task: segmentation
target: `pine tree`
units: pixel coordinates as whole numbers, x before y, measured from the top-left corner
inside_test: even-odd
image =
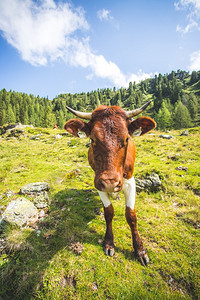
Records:
[[[54,115],[50,106],[48,106],[45,111],[45,127],[53,128],[53,124],[57,123],[56,122],[56,118],[55,113]]]
[[[65,121],[64,114],[62,110],[58,111],[56,113],[56,118],[57,122],[56,122],[58,127],[61,129],[63,129],[63,128]]]
[[[133,83],[131,82],[129,82],[129,87],[128,89],[129,97],[132,93],[133,95]]]
[[[99,93],[95,92],[95,99],[96,103],[95,106],[97,107],[101,105],[98,94]]]
[[[35,120],[34,107],[31,103],[28,108],[28,113],[29,123],[27,124],[31,124],[35,126]]]
[[[192,71],[191,76],[190,83],[193,84],[197,82],[198,80],[198,73],[196,71]]]
[[[191,127],[191,123],[192,125],[190,114],[186,106],[185,107],[181,101],[179,101],[176,106],[174,112],[174,127],[175,129],[179,129]]]
[[[119,91],[117,94],[117,101],[116,105],[120,107],[122,107],[121,94]]]
[[[1,91],[0,94],[0,125],[1,127],[4,123],[5,119],[5,113],[3,99],[3,91]]]
[[[197,121],[197,118],[198,114],[199,104],[197,99],[195,95],[194,94],[190,94],[189,97],[188,105],[187,106],[190,113],[191,118],[194,125]]]
[[[5,118],[4,122],[8,124],[11,124],[16,122],[16,120],[12,107],[10,103],[8,106],[8,107]]]
[[[6,113],[6,109],[4,108],[4,104],[0,96],[0,126],[4,125],[5,121]]]
[[[172,116],[169,110],[168,109],[165,101],[163,101],[161,108],[159,110],[157,117],[158,128],[162,130],[169,129],[172,127]]]

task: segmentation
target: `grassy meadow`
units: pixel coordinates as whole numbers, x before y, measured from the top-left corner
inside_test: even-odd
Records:
[[[26,129],[27,137],[21,136],[14,140],[6,140],[6,134],[0,138],[0,191],[1,197],[0,204],[2,212],[11,200],[19,197],[18,193],[21,187],[32,182],[48,182],[50,186],[50,202],[48,214],[44,219],[37,224],[38,229],[26,228],[22,229],[8,225],[1,228],[1,234],[6,244],[0,259],[0,299],[81,299],[200,299],[200,242],[199,235],[200,225],[199,214],[200,180],[200,128],[189,129],[189,136],[180,136],[181,131],[172,131],[173,139],[168,140],[158,137],[162,132],[155,131],[151,134],[140,137],[134,137],[137,152],[134,176],[140,178],[152,172],[158,173],[162,182],[162,188],[159,192],[151,193],[144,192],[137,194],[136,203],[136,210],[138,221],[138,228],[151,262],[147,267],[143,267],[135,258],[132,247],[131,234],[125,219],[125,209],[123,193],[120,200],[112,200],[115,211],[113,223],[113,228],[115,239],[115,254],[112,258],[105,256],[102,248],[102,244],[105,232],[105,224],[102,205],[93,183],[93,173],[87,161],[88,138],[75,138],[61,131],[37,128]],[[8,190],[12,190],[16,194],[9,198],[4,195]],[[187,170],[175,170],[180,166],[189,168]],[[57,133],[64,135],[60,139],[54,138]],[[38,140],[30,137],[41,133]],[[73,249],[73,244],[80,248],[80,252]]]

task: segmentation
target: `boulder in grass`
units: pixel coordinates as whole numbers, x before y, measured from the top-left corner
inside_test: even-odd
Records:
[[[136,184],[136,191],[139,192],[145,191],[156,192],[160,190],[162,185],[161,181],[160,180],[159,175],[155,173],[153,173],[151,174],[146,176],[146,178],[142,179],[135,178]]]
[[[2,220],[3,220],[14,225],[21,227],[28,224],[37,222],[38,218],[38,211],[37,209],[31,201],[23,197],[22,197],[10,202],[7,206],[7,207],[2,216]]]
[[[32,183],[28,184],[20,189],[20,193],[25,195],[26,194],[28,195],[39,194],[45,191],[48,191],[49,189],[50,188],[48,183],[44,182],[43,183],[41,182],[35,182],[37,183]]]

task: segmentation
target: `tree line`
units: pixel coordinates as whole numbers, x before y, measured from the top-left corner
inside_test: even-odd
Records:
[[[78,93],[73,94],[69,93],[59,95],[52,100],[46,98],[13,91],[7,91],[3,88],[0,92],[0,126],[13,123],[19,122],[23,124],[31,124],[37,127],[51,127],[55,124],[62,129],[65,122],[73,116],[67,112],[66,105],[78,110],[85,111],[91,111],[100,105],[117,105],[127,110],[131,110],[140,106],[149,100],[153,100],[151,105],[143,114],[150,116],[156,120],[159,129],[163,130],[187,128],[200,125],[200,72],[194,71],[190,74],[184,71],[178,70],[177,72],[173,71],[169,74],[162,75],[162,74],[157,75],[153,78],[147,79],[137,84],[134,82],[130,82],[128,88],[115,89],[117,87],[100,89],[86,93]]]

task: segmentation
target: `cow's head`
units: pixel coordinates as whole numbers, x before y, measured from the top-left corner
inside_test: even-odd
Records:
[[[82,131],[90,138],[91,142],[88,153],[88,159],[91,166],[95,172],[95,176],[94,183],[96,188],[101,191],[108,192],[117,192],[122,189],[123,181],[123,177],[128,179],[132,176],[135,157],[135,148],[134,143],[131,137],[135,131],[140,130],[140,134],[142,135],[156,127],[155,121],[148,117],[140,117],[132,121],[130,119],[143,111],[148,106],[151,101],[148,101],[145,105],[138,109],[127,112],[121,108],[116,106],[106,107],[108,106],[100,106],[91,113],[79,112],[67,107],[68,110],[80,118],[89,120],[88,124],[80,119],[72,119],[67,122],[64,127],[67,131],[77,137],[78,137],[78,130]]]

